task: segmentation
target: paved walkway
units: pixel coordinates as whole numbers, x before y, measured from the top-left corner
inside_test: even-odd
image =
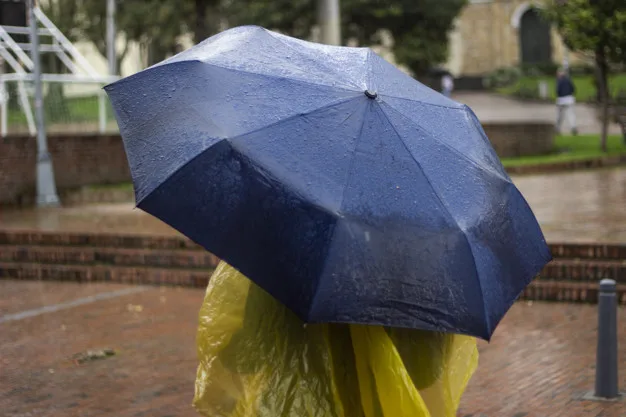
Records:
[[[515,100],[507,97],[494,94],[474,92],[468,93],[456,93],[453,98],[457,101],[466,104],[473,109],[481,121],[485,122],[500,121],[539,121],[555,123],[556,117],[556,107],[552,103],[530,102]],[[601,126],[596,116],[596,109],[591,105],[579,103],[575,109],[579,131],[585,134],[598,134],[601,130]],[[621,134],[618,124],[610,124],[610,134]],[[568,128],[568,124],[564,124],[563,129]]]
[[[558,174],[525,176],[513,178],[515,182],[529,202],[540,222],[548,240],[552,242],[595,242],[626,243],[626,168],[619,168]],[[0,229],[29,229],[53,231],[98,232],[133,234],[177,235],[175,230],[128,204],[106,204],[47,210],[0,211]]]
[[[479,366],[468,387],[461,403],[460,416],[491,417],[626,417],[626,401],[615,403],[606,403],[583,401],[579,398],[593,390],[595,375],[595,358],[597,322],[597,306],[560,303],[520,303],[515,304],[496,330],[491,343],[479,342]],[[620,306],[618,321],[619,346],[626,346],[626,309]],[[619,385],[622,389],[626,388],[626,350],[618,348],[620,376]]]
[[[196,366],[195,337],[198,310],[204,295],[202,290],[125,286],[119,285],[0,281],[0,414],[5,417],[52,417],[83,416],[138,417],[196,416],[191,405]],[[492,344],[479,343],[480,363],[462,401],[459,416],[513,417],[586,417],[616,417],[625,415],[626,403],[596,403],[575,399],[592,388],[594,371],[596,307],[584,305],[517,303],[495,332]],[[114,349],[118,354],[107,358],[79,364],[72,359],[76,353],[106,348]],[[626,309],[619,308],[620,344],[626,347]],[[620,350],[620,369],[626,370],[626,350]],[[626,388],[626,371],[622,370],[619,383]]]
[[[626,243],[626,168],[618,168],[555,174],[526,176],[514,178],[516,184],[528,201],[535,214],[539,220],[547,240],[551,242],[591,242]]]
[[[132,203],[114,203],[112,204],[99,204],[49,209],[0,210],[0,229],[19,230],[29,230],[102,233],[164,235],[162,236],[180,235],[177,231],[139,209],[135,209]]]
[[[143,291],[124,294],[119,290],[143,288],[104,284],[80,284],[0,281],[0,414],[4,417],[67,417],[71,416],[150,417],[180,417],[196,415],[191,406],[197,362],[194,342],[197,323],[197,313],[203,297],[203,291],[197,290],[148,287]],[[106,348],[114,349],[118,354],[109,358],[78,364],[74,362],[73,356],[78,353]],[[40,312],[25,318],[2,321],[2,317],[16,317],[20,312]],[[75,306],[68,306],[74,300],[88,300],[92,300]],[[55,306],[52,311],[42,311],[42,306]]]

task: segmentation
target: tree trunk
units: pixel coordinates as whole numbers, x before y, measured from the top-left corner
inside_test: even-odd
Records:
[[[116,74],[121,75],[122,73],[122,68],[123,62],[126,57],[130,47],[129,42],[127,39],[125,42],[124,48],[121,53],[117,53],[116,64]]]
[[[596,51],[595,55],[596,71],[598,90],[600,98],[600,103],[602,111],[601,122],[602,122],[601,137],[601,148],[603,152],[607,151],[608,126],[609,124],[609,99],[608,76],[608,66],[603,46],[599,47]]]
[[[195,0],[195,18],[194,37],[194,41],[196,44],[202,41],[208,37],[207,19],[208,3],[206,0]]]

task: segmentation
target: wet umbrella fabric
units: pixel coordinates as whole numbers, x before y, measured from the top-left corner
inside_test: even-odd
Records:
[[[167,223],[244,273],[307,322],[340,322],[374,324],[469,334],[487,339],[517,296],[551,257],[533,213],[502,167],[472,110],[421,85],[368,49],[327,46],[301,41],[256,27],[240,27],[223,32],[186,51],[148,69],[106,87],[115,111],[130,165],[138,207]]]

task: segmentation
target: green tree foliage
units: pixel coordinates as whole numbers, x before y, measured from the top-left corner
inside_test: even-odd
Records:
[[[417,75],[425,73],[429,68],[446,60],[448,53],[448,34],[453,28],[453,22],[466,3],[466,0],[341,0],[342,40],[357,39],[360,44],[367,45],[379,42],[380,29],[386,29],[393,35],[394,43],[393,52],[398,62],[407,66]],[[226,2],[223,9],[230,25],[255,24],[301,38],[307,38],[316,22],[316,2],[312,0],[231,0]]]
[[[157,62],[177,51],[177,39],[181,34],[192,33],[194,40],[198,42],[218,32],[222,21],[227,21],[229,26],[256,24],[301,38],[308,38],[316,22],[316,0],[118,0],[116,22],[118,31],[128,40],[139,42],[149,49],[149,63]],[[454,20],[468,0],[341,0],[342,39],[357,39],[360,44],[367,45],[379,42],[380,29],[387,29],[394,37],[394,53],[398,62],[407,66],[416,74],[422,74],[435,65],[445,61],[448,51],[448,34],[453,27]],[[72,40],[87,39],[93,42],[102,54],[106,54],[106,0],[54,0],[45,13],[51,13],[55,22]],[[118,51],[118,65],[127,53],[128,47]]]
[[[122,35],[126,40],[140,43],[148,49],[148,57],[149,63],[155,63],[176,52],[178,44],[178,37],[188,31],[186,20],[194,13],[193,8],[194,0],[117,0],[116,27],[118,35]],[[68,38],[73,41],[82,40],[90,40],[102,55],[106,56],[106,0],[54,0],[42,5],[42,9]],[[122,61],[128,52],[129,42],[117,53],[118,72]]]
[[[222,12],[221,0],[117,0],[116,22],[118,34],[122,34],[128,41],[135,41],[145,46],[148,51],[148,63],[153,64],[179,51],[178,39],[182,34],[193,33],[194,40],[198,42],[218,32]],[[74,18],[68,26],[73,37],[91,40],[102,54],[106,55],[106,0],[57,0],[58,3],[67,3],[68,7],[60,6],[64,10],[72,10],[71,4],[76,11]],[[118,52],[118,67],[128,51],[128,42],[126,47]]]
[[[41,9],[66,36],[72,32],[76,23],[75,19],[78,12],[76,1],[61,0],[45,2],[40,5]],[[69,112],[62,83],[51,83],[44,99],[47,120],[54,122],[63,119]],[[48,73],[61,73],[65,72],[65,66],[54,53],[43,53],[41,56],[41,63],[43,72]],[[48,43],[50,37],[41,37],[39,42]]]
[[[220,22],[223,16],[223,2],[220,0],[184,0],[180,3],[187,3],[187,8],[191,7],[193,10],[193,21],[187,23],[193,34],[194,41],[198,43],[216,33],[219,31]]]
[[[116,24],[118,33],[122,35],[129,41],[139,42],[148,48],[148,60],[150,64],[160,61],[170,54],[176,52],[178,37],[186,31],[184,20],[191,12],[187,1],[182,2],[175,0],[117,0]],[[77,3],[79,11],[73,33],[77,36],[91,40],[102,54],[106,55],[106,1],[100,0],[62,0]],[[118,51],[118,66],[128,52],[128,43],[123,50]]]
[[[129,49],[129,41],[139,42],[148,50],[148,63],[153,64],[177,52],[179,36],[189,31],[186,19],[194,15],[194,6],[207,0],[117,0],[116,27],[118,35],[123,36],[127,41],[123,47],[117,51],[117,63],[119,72],[121,64]],[[71,41],[90,40],[102,55],[106,56],[107,43],[106,34],[106,0],[54,0],[41,3],[42,10]],[[45,102],[51,105],[47,110],[48,117],[53,120],[63,118],[68,111],[63,92],[63,84],[50,84]],[[44,71],[55,73],[65,68],[53,54],[43,54],[42,59]]]
[[[608,113],[609,99],[608,75],[611,64],[626,63],[626,3],[622,0],[550,0],[544,10],[545,16],[555,24],[565,43],[571,50],[588,54],[593,56],[595,64],[598,89],[598,94],[603,108],[602,149],[606,151],[609,117]]]

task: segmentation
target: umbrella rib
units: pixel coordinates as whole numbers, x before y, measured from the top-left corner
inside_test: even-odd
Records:
[[[356,92],[361,90],[355,89],[348,85],[336,86],[331,85],[323,83],[318,83],[306,80],[270,74],[260,73],[242,69],[236,68],[231,67],[197,59],[195,60],[197,62],[208,65],[227,70],[237,72],[259,76],[278,79],[284,79],[299,83],[304,84],[320,87],[320,86],[324,87],[352,92]],[[309,73],[303,72],[304,75]],[[172,63],[168,65],[176,64]]]
[[[456,106],[447,106],[442,104],[438,104],[420,100],[397,96],[383,93],[384,96],[396,99],[403,100],[426,105],[444,108],[457,110],[461,110],[462,109],[464,105]]]
[[[199,157],[218,143],[225,141],[229,142],[231,147],[236,148],[231,141],[235,139],[241,138],[258,132],[302,116],[309,115],[318,111],[323,110],[348,102],[352,100],[361,99],[361,96],[357,96],[334,101],[303,113],[298,113],[288,117],[250,131],[230,137],[224,138],[214,144],[199,152],[193,157],[186,161],[178,167],[164,179],[160,184],[164,183],[174,176],[177,172]],[[139,206],[141,202],[153,193],[153,192],[160,187],[158,186],[152,190],[136,202],[136,206]],[[241,152],[241,148],[236,150]]]
[[[373,52],[370,48],[368,51],[366,67],[367,67],[367,82],[366,86],[368,90],[372,88],[373,86],[371,85],[372,77],[372,56]]]
[[[251,71],[239,68],[235,68],[224,65],[217,64],[209,61],[204,61],[198,58],[192,58],[178,61],[168,62],[162,62],[110,84],[111,85],[121,85],[129,82],[143,74],[163,67],[176,66],[180,64],[194,62],[209,65],[218,68],[235,72],[278,79],[285,79],[304,84],[320,87],[326,87],[332,89],[342,90],[352,92],[361,92],[359,89],[344,83],[340,86],[337,86],[324,83],[318,83],[302,79],[293,78],[282,76]],[[303,71],[302,74],[307,75],[311,74]]]
[[[342,193],[341,199],[339,203],[339,215],[341,218],[341,212],[345,196],[345,194],[351,175],[356,157],[356,151],[358,147],[362,134],[363,129],[365,124],[365,114],[372,105],[371,100],[367,100],[367,104],[364,108],[363,120],[355,144],[353,153],[350,162],[350,166],[347,173]],[[313,311],[317,298],[319,286],[319,282],[318,282],[316,290],[310,304],[309,313]],[[326,269],[326,264],[327,258],[325,258],[321,270],[321,276],[323,276]],[[331,243],[334,239],[335,235],[337,229],[335,224],[330,241]]]
[[[344,182],[344,186],[342,190],[342,194],[341,199],[339,203],[339,211],[341,212],[343,205],[345,197],[346,189],[348,188],[348,184],[350,180],[356,158],[356,152],[359,146],[361,139],[363,130],[365,123],[366,117],[366,112],[370,109],[372,104],[369,99],[364,109],[364,112],[361,126],[359,130],[350,162],[350,165]]]
[[[354,96],[356,97],[351,97],[333,101],[322,106],[302,113],[298,113],[288,117],[258,128],[252,130],[247,132],[243,133],[230,137],[225,138],[225,140],[231,140],[241,138],[248,135],[273,127],[277,125],[294,119],[298,117],[307,116],[312,114],[318,111],[325,110],[338,105],[343,104],[356,99],[361,99],[361,96]]]
[[[415,156],[408,147],[402,138],[395,126],[390,119],[382,106],[380,106],[381,111],[389,124],[392,128],[405,149],[412,158],[422,173],[440,204],[459,228],[470,250],[478,283],[480,290],[485,318],[485,322],[487,326],[487,330],[489,333],[491,327],[489,322],[482,284],[478,271],[475,257],[472,246],[470,243],[465,230],[461,227],[433,185],[429,177],[424,169]]]
[[[404,119],[406,120],[417,129],[429,135],[439,143],[451,151],[477,168],[489,174],[493,175],[502,180],[506,182],[511,183],[512,181],[508,178],[499,173],[492,170],[486,167],[475,161],[457,149],[443,141],[438,138],[438,136],[418,125],[403,113],[388,103],[386,103],[389,108],[394,111]],[[454,109],[457,110],[463,110],[461,109]],[[385,111],[383,107],[383,113]],[[387,117],[386,112],[385,116]]]
[[[481,136],[484,141],[490,146],[492,146],[490,141],[486,135],[477,117],[473,111],[469,106],[465,105],[463,107],[465,114],[469,116],[472,122],[472,124]],[[512,182],[505,170],[505,175],[508,182],[512,184]]]
[[[274,33],[266,29],[264,29],[266,33],[279,42],[292,50],[298,52],[296,53],[301,53],[301,51],[296,48],[292,45],[287,42],[286,42]],[[346,83],[341,83],[343,84],[350,87],[358,89],[359,87],[358,85],[350,83],[351,82],[344,82]],[[325,66],[328,70],[330,72],[332,71],[332,67]],[[326,53],[322,51],[325,55],[330,56],[330,54],[326,54]],[[312,74],[309,72],[304,72],[307,74]]]

